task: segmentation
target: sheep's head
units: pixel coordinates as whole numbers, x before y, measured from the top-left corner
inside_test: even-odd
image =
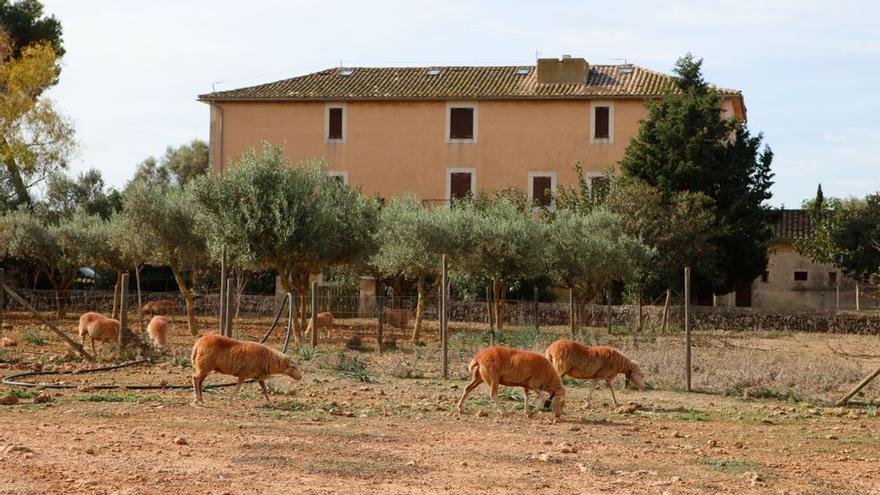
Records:
[[[288,361],[288,365],[286,369],[282,373],[296,380],[301,380],[302,376],[300,371],[297,365],[292,361]]]
[[[550,396],[550,402],[555,418],[560,418],[562,414],[565,403],[565,389],[560,387],[557,391],[553,392]]]
[[[626,375],[626,386],[630,388],[636,388],[639,390],[645,390],[646,385],[645,378],[644,374],[640,368],[637,363],[633,363],[633,367]]]

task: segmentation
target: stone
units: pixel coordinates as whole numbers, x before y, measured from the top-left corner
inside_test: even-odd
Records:
[[[84,452],[89,455],[95,455],[96,453],[95,449],[90,447],[86,449],[85,450]]]
[[[0,346],[5,347],[13,347],[17,346],[17,342],[13,339],[9,337],[3,337],[0,341]]]
[[[178,436],[173,439],[174,444],[179,445],[188,445],[188,443],[186,439],[182,437]]]
[[[487,412],[483,410],[479,410],[476,414],[477,417],[487,417],[488,415],[488,413]]]
[[[615,413],[620,414],[631,414],[639,409],[639,405],[635,403],[629,403],[624,405],[620,406],[614,410]]]
[[[416,462],[413,460],[411,460],[406,463],[407,468],[408,467],[412,467],[416,466]]]
[[[577,463],[576,466],[581,473],[587,473],[589,470],[586,465],[585,465],[582,463]]]
[[[559,460],[551,454],[549,453],[543,453],[538,456],[538,459],[543,462],[556,462]]]
[[[713,448],[718,446],[718,442],[716,440],[712,439],[710,439],[707,443],[708,446]]]
[[[7,396],[0,398],[0,405],[14,405],[18,403],[19,401],[18,397],[17,397],[13,395],[7,395]]]
[[[33,398],[33,402],[34,404],[38,404],[50,402],[54,399],[52,397],[48,392],[44,392]]]

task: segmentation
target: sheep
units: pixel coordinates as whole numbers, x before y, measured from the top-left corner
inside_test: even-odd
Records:
[[[177,311],[177,303],[172,300],[158,300],[145,303],[142,307],[142,312],[151,316],[151,318],[156,315],[174,315]]]
[[[480,384],[485,381],[490,388],[490,397],[501,416],[505,414],[497,400],[498,385],[524,387],[524,412],[528,418],[529,390],[548,392],[556,420],[561,416],[564,404],[565,394],[561,379],[549,361],[539,353],[519,350],[501,346],[491,346],[476,354],[469,364],[469,369],[472,379],[457,404],[457,413],[462,414],[462,405],[468,395]]]
[[[603,346],[590,347],[568,339],[561,339],[553,343],[546,349],[545,354],[556,370],[560,377],[568,376],[586,380],[601,380],[605,382],[611,392],[614,405],[618,405],[611,382],[617,375],[623,373],[626,377],[626,386],[634,385],[640,390],[645,390],[645,377],[639,365],[614,348]],[[592,386],[586,402],[589,403],[593,390]]]
[[[296,364],[283,354],[259,343],[241,341],[215,334],[208,334],[197,339],[192,349],[191,360],[194,371],[192,378],[196,405],[202,405],[202,385],[204,380],[212,371],[237,377],[238,381],[232,396],[236,396],[242,383],[247,379],[255,379],[259,384],[267,403],[272,405],[264,380],[271,375],[284,374],[296,380],[301,380],[301,374]]]
[[[169,320],[163,316],[153,316],[147,326],[148,333],[158,347],[163,350],[167,347],[168,335],[170,328]]]
[[[333,327],[334,323],[334,318],[332,312],[322,312],[317,314],[319,329],[325,329],[328,339],[331,335],[331,331]],[[311,334],[313,327],[313,320],[311,317],[308,322],[307,329],[306,331],[307,335]]]
[[[384,316],[385,322],[390,326],[401,328],[407,328],[410,317],[410,311],[405,309],[385,309]]]
[[[78,332],[81,338],[81,345],[85,347],[86,337],[90,339],[93,354],[97,354],[95,346],[95,341],[113,343],[118,341],[119,335],[120,322],[114,319],[108,318],[96,312],[86,312],[79,319]]]

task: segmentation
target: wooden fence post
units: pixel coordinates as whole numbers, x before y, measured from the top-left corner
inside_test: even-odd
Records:
[[[574,295],[573,288],[569,288],[569,322],[570,338],[574,340],[576,336],[575,307],[575,300]]]
[[[686,381],[686,389],[688,392],[692,392],[691,347],[691,331],[689,319],[690,288],[691,276],[691,271],[690,267],[684,267],[684,319],[685,339],[686,353],[685,351]]]
[[[857,385],[845,396],[839,400],[834,404],[837,406],[841,406],[845,404],[863,388],[880,374],[880,368],[877,368],[876,370],[866,377]]]
[[[227,269],[226,264],[226,248],[225,245],[222,247],[221,264],[220,284],[219,291],[219,308],[218,321],[219,331],[221,335],[226,336],[226,331],[225,319],[226,315],[225,306],[226,282],[226,275]]]
[[[0,268],[0,337],[3,333],[3,327],[5,304],[5,292],[2,288],[3,285],[5,285],[5,269]]]
[[[855,288],[855,308],[858,313],[860,310],[860,283],[856,281]]]
[[[316,348],[318,344],[318,320],[317,316],[318,292],[318,283],[316,281],[312,283],[311,304],[312,331],[311,336],[311,347]]]
[[[441,335],[442,357],[442,374],[444,379],[448,379],[448,301],[448,267],[446,254],[443,254],[441,261],[441,319],[440,317],[441,326],[440,331]]]
[[[128,346],[129,342],[128,317],[128,307],[127,302],[128,294],[128,285],[129,277],[128,273],[123,273],[121,276],[119,292],[119,327],[118,349],[120,352]]]
[[[487,318],[490,336],[490,345],[495,345],[495,332],[493,320],[493,308],[491,296],[492,291],[490,286],[486,286],[486,296]]]
[[[533,289],[533,312],[534,326],[536,330],[539,330],[539,290],[536,285]]]
[[[141,267],[136,265],[135,269],[137,297],[138,305],[138,313],[139,331],[142,335],[144,333],[143,312],[143,307],[141,286],[140,273]]]
[[[376,293],[377,301],[376,299],[377,319],[377,351],[381,354],[384,340],[384,284],[381,282],[376,282]]]
[[[224,318],[225,334],[228,337],[233,338],[233,312],[232,307],[233,297],[235,289],[234,279],[230,277],[226,279],[225,310]]]
[[[671,289],[666,288],[666,295],[662,314],[662,318],[661,333],[665,333],[667,329],[668,319],[668,312],[671,295]]]

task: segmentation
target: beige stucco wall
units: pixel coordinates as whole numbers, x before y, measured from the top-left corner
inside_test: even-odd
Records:
[[[217,108],[212,107],[212,139],[214,164],[238,159],[244,151],[264,141],[285,146],[288,158],[293,162],[314,158],[324,158],[332,171],[347,172],[350,186],[361,186],[366,194],[377,193],[385,198],[410,192],[421,199],[446,199],[446,168],[476,168],[476,189],[488,191],[511,185],[527,190],[529,172],[556,171],[558,185],[574,185],[573,163],[580,161],[587,172],[600,172],[620,160],[627,144],[636,134],[641,120],[648,114],[643,100],[500,100],[460,101],[477,105],[477,143],[451,144],[446,142],[446,101],[345,101],[345,143],[327,143],[325,139],[326,102],[219,102],[215,104],[222,109],[222,126]],[[591,103],[612,103],[613,143],[591,143]],[[222,128],[222,158],[218,145]]]

